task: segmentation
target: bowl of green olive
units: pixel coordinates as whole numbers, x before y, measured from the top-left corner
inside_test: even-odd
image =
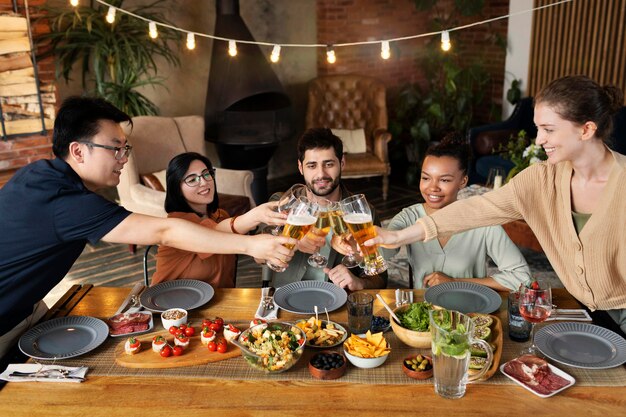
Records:
[[[423,380],[432,377],[433,373],[433,369],[432,358],[428,356],[419,354],[417,355],[411,356],[404,359],[402,364],[402,368],[405,374],[410,378]]]

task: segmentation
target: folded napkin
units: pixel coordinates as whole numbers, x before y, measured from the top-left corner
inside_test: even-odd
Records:
[[[34,381],[41,382],[73,382],[71,383],[83,382],[89,367],[73,367],[54,365],[45,365],[28,363],[26,364],[10,364],[4,372],[0,375],[0,379],[11,382],[30,382]],[[15,372],[31,373],[31,376],[9,376]],[[66,376],[60,371],[67,371]],[[58,372],[50,370],[57,370]]]
[[[276,320],[279,308],[275,303],[273,309],[267,309],[265,306],[268,301],[271,301],[273,304],[273,296],[269,295],[271,287],[261,288],[261,297],[259,305],[255,313],[255,318],[269,321],[272,320]]]

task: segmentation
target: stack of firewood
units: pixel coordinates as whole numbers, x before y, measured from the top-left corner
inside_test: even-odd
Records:
[[[17,15],[0,15],[0,102],[7,136],[12,135],[40,132],[44,129],[42,125],[41,112],[42,107],[46,130],[52,128],[55,115],[55,94],[53,85],[40,85],[40,97],[37,90],[38,81],[36,75],[31,56],[31,43],[28,36],[27,18]],[[0,127],[0,137],[3,132]]]

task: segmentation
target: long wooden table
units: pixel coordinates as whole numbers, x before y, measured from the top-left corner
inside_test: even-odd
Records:
[[[435,393],[432,385],[367,385],[328,381],[217,380],[202,378],[180,378],[100,376],[89,375],[87,381],[81,384],[59,383],[8,383],[0,392],[0,416],[105,416],[210,415],[247,415],[264,416],[305,415],[320,416],[351,415],[380,417],[384,415],[460,415],[464,416],[541,415],[600,415],[605,416],[624,415],[626,408],[626,387],[604,387],[574,386],[548,399],[542,399],[515,385],[475,384],[469,386],[466,395],[460,400],[443,399]],[[72,291],[56,309],[60,315],[85,315],[103,318],[112,316],[129,292],[130,288],[95,287],[72,288]],[[249,320],[259,302],[260,289],[218,289],[213,299],[196,313],[200,317],[222,316],[229,320]],[[554,290],[555,299],[560,308],[577,308],[577,302],[563,290]],[[345,307],[331,313],[331,319],[342,322],[348,321]],[[371,293],[380,292],[388,303],[394,302],[394,290],[378,290]],[[281,310],[280,320],[290,320],[302,317]],[[497,313],[506,324],[506,306]],[[376,300],[375,314],[384,314],[382,307]]]

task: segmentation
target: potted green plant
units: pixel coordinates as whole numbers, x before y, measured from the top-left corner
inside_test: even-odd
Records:
[[[70,80],[76,64],[81,72],[83,88],[91,94],[105,98],[130,115],[154,115],[158,113],[157,106],[137,89],[148,85],[155,86],[162,85],[162,78],[158,77],[157,57],[164,59],[168,64],[177,66],[179,62],[177,55],[171,48],[171,41],[178,41],[180,37],[178,32],[159,25],[158,37],[152,40],[148,33],[148,22],[119,12],[111,25],[105,19],[107,6],[92,1],[88,6],[83,2],[76,8],[65,6],[58,7],[46,5],[41,8],[50,24],[50,32],[35,39],[42,56],[50,54],[54,56],[57,79]],[[124,8],[128,11],[156,22],[169,23],[164,16],[166,9],[162,0],[147,5]],[[124,0],[111,0],[110,4],[121,8]]]
[[[510,170],[505,181],[506,183],[514,176],[529,166],[535,163],[546,160],[547,156],[542,146],[536,145],[532,139],[528,139],[525,130],[518,131],[517,138],[512,135],[506,146],[500,146],[496,152],[500,154],[504,158],[510,161],[514,164],[513,168]]]
[[[484,102],[485,97],[484,92],[492,79],[481,60],[468,61],[459,51],[463,51],[460,45],[447,52],[440,50],[439,38],[432,38],[426,46],[425,53],[419,64],[424,69],[426,85],[412,84],[407,86],[399,93],[395,108],[395,113],[390,122],[390,130],[395,140],[404,143],[409,163],[406,172],[407,183],[412,184],[416,182],[425,150],[432,141],[439,141],[450,131],[464,132],[473,124],[475,108]],[[458,15],[468,16],[480,13],[483,6],[483,0],[468,0],[454,2],[454,13],[445,13],[437,8],[438,17],[433,20],[434,24],[433,31],[455,26]],[[430,10],[436,5],[434,0],[415,0],[417,10]],[[493,42],[501,42],[495,37]]]

